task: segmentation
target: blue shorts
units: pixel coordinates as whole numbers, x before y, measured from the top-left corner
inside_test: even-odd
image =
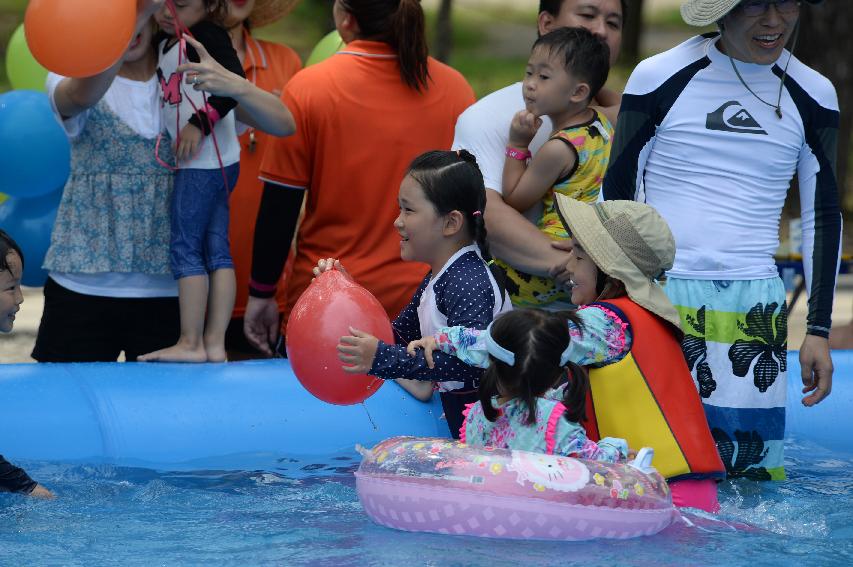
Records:
[[[226,188],[221,169],[180,169],[176,172],[171,204],[170,266],[175,279],[207,274],[217,270],[234,267],[231,255],[228,235],[229,219],[229,196],[237,182],[239,174],[239,163],[224,167],[228,183]]]

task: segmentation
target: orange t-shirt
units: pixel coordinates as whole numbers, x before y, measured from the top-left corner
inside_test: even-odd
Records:
[[[306,189],[305,215],[297,231],[293,269],[287,287],[285,322],[293,305],[311,281],[312,269],[320,258],[338,257],[355,280],[375,295],[392,320],[411,299],[427,270],[426,265],[400,260],[400,236],[392,225],[398,213],[397,192],[407,167],[414,158],[427,150],[451,148],[456,119],[476,98],[462,74],[430,57],[429,61],[430,87],[419,93],[401,81],[396,55],[386,43],[356,40],[325,61],[304,69],[288,83],[282,98],[295,117],[297,134],[276,140],[267,148],[261,168],[262,179],[284,186]]]
[[[251,129],[239,137],[241,149],[240,170],[239,180],[230,198],[230,223],[229,234],[232,257],[234,262],[237,287],[233,318],[243,317],[248,297],[248,287],[251,269],[254,229],[263,190],[263,182],[259,180],[258,175],[265,147],[270,144],[270,137],[265,133]],[[247,79],[254,82],[261,89],[281,96],[286,83],[303,66],[297,53],[288,46],[255,39],[244,30],[247,46],[244,67]],[[276,299],[279,305],[279,311],[283,310],[285,303],[284,273],[278,284]],[[254,137],[254,149],[251,145]]]

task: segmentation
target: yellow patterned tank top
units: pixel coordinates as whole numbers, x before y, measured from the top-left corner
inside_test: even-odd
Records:
[[[595,202],[598,197],[609,161],[613,128],[608,119],[593,108],[594,116],[587,122],[559,130],[550,137],[548,141],[558,139],[564,142],[575,151],[577,159],[574,170],[556,182],[543,199],[543,214],[538,223],[539,228],[553,239],[560,240],[569,238],[556,210],[554,196],[555,192],[583,202]]]
[[[613,128],[605,116],[593,109],[594,115],[588,122],[563,129],[553,134],[550,139],[560,139],[576,152],[577,161],[574,170],[556,182],[543,199],[543,214],[538,223],[539,229],[553,240],[566,240],[569,236],[559,217],[555,207],[554,191],[585,202],[593,202],[597,200],[609,161]],[[557,288],[552,279],[528,274],[515,269],[499,260],[498,265],[505,270],[507,277],[506,285],[514,307],[565,307],[570,301],[570,293],[561,288]]]

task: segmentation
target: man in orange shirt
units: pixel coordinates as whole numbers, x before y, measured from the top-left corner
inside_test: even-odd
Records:
[[[226,337],[226,346],[230,360],[260,356],[258,351],[247,342],[243,330],[243,318],[248,297],[254,229],[263,190],[263,182],[257,179],[264,151],[272,139],[266,134],[251,128],[240,136],[241,156],[240,161],[241,175],[230,199],[230,224],[229,237],[237,284],[237,290],[232,318]],[[300,58],[294,50],[287,46],[254,38],[249,30],[273,23],[288,13],[296,3],[292,0],[229,0],[229,13],[226,23],[234,47],[243,65],[247,80],[264,90],[280,96],[291,77],[302,68]],[[285,307],[284,277],[281,277],[276,296],[277,312],[281,313]]]
[[[460,73],[427,56],[422,10],[417,0],[337,0],[334,9],[336,27],[347,45],[332,57],[299,73],[286,87],[283,100],[296,118],[297,134],[276,140],[267,148],[260,172],[266,184],[256,228],[250,294],[245,317],[245,331],[250,342],[270,355],[279,330],[273,297],[287,254],[305,192],[305,215],[297,233],[293,272],[288,283],[284,322],[297,299],[312,280],[312,269],[321,258],[340,257],[353,277],[375,295],[392,319],[410,300],[428,268],[400,260],[400,237],[392,224],[399,211],[395,198],[405,171],[412,159],[426,150],[451,147],[456,117],[475,100],[472,90]]]

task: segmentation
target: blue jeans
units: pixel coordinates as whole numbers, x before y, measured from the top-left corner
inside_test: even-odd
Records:
[[[231,255],[228,235],[229,217],[229,196],[237,182],[239,174],[239,163],[225,167],[226,185],[221,169],[180,169],[176,172],[171,204],[170,266],[175,279],[206,274],[221,269],[234,267]]]

